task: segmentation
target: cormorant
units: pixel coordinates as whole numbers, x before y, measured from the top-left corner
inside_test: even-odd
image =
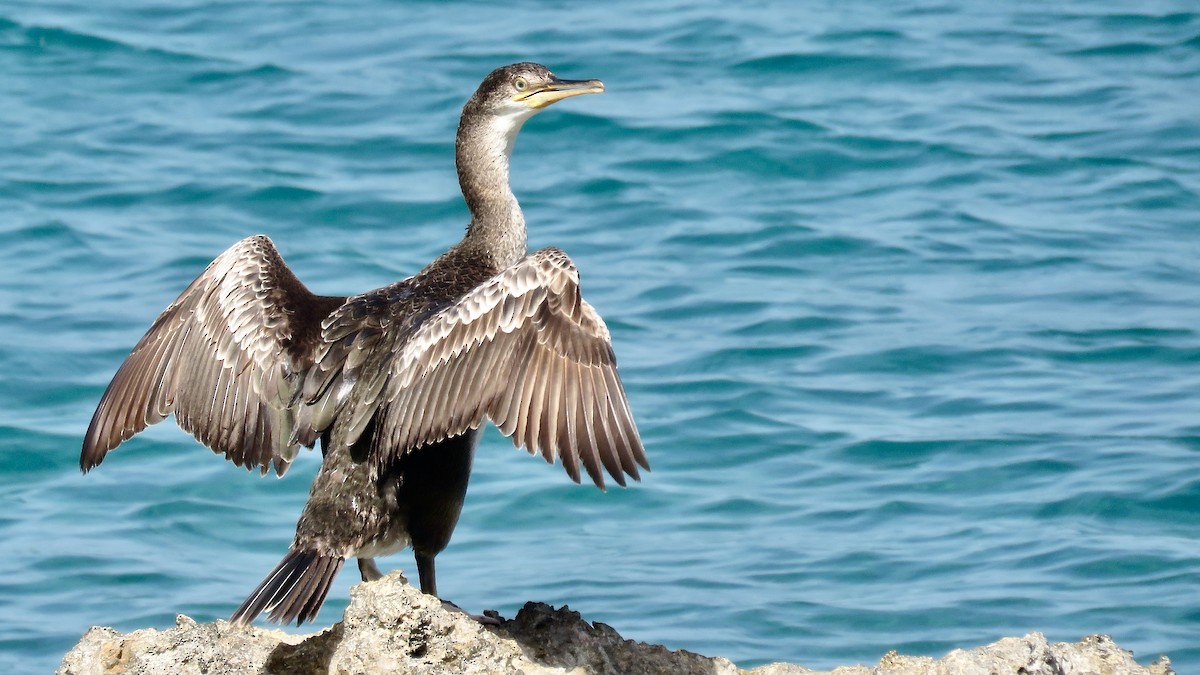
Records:
[[[314,295],[294,276],[266,235],[245,238],[220,255],[156,320],[119,369],[98,404],[82,447],[81,468],[86,473],[123,441],[170,414],[200,442],[240,466],[284,473],[300,448],[321,441],[323,457],[289,551],[230,618],[245,625],[265,610],[272,621],[302,623],[315,617],[345,559],[355,556],[364,582],[382,576],[373,559],[412,546],[423,592],[437,595],[434,558],[447,544],[459,517],[482,424],[489,419],[516,443],[552,462],[558,457],[573,481],[580,482],[580,467],[602,489],[605,470],[620,485],[649,467],[617,370],[608,330],[598,313],[580,296],[578,270],[564,251],[549,247],[527,255],[525,219],[509,184],[509,157],[520,126],[544,107],[568,97],[604,91],[600,80],[562,81],[538,63],[517,63],[491,72],[464,106],[456,138],[456,169],[471,219],[464,238],[411,278],[350,298]]]

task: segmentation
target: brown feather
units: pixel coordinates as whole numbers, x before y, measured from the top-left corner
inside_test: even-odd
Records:
[[[291,416],[282,409],[296,398],[289,390],[299,386],[299,378],[278,375],[306,370],[313,360],[321,319],[344,300],[313,295],[294,277],[266,236],[245,238],[223,253],[158,317],[117,372],[98,405],[81,450],[81,468],[86,471],[99,464],[110,450],[140,431],[174,413],[180,426],[214,451],[247,468],[274,466],[279,473],[287,467],[288,440],[293,430],[284,426]]]
[[[345,403],[355,420],[368,420],[383,411],[372,447],[373,459],[380,467],[412,449],[477,427],[488,417],[516,443],[552,462],[559,456],[568,475],[578,482],[582,466],[597,485],[603,487],[605,471],[622,485],[626,475],[635,477],[644,456],[616,370],[607,328],[594,309],[579,296],[578,273],[568,257],[557,249],[542,249],[462,293],[455,301],[418,323],[393,346],[382,354],[366,354],[354,361],[363,372],[375,372],[369,386],[359,382]],[[354,340],[345,318],[327,324],[325,339]],[[344,442],[353,444],[366,426],[363,422],[354,424]]]

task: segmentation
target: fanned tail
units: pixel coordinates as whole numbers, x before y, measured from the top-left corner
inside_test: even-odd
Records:
[[[292,549],[266,577],[235,612],[230,619],[231,623],[249,625],[261,612],[268,611],[268,621],[285,624],[295,621],[298,625],[313,619],[324,602],[332,582],[344,563],[344,558],[332,555],[326,555],[310,549]]]

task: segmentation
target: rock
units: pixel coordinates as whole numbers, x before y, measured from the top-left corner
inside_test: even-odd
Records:
[[[92,627],[64,658],[58,670],[58,675],[223,674],[267,673],[277,675],[388,673],[487,673],[636,675],[665,673],[717,675],[821,675],[816,671],[790,664],[771,664],[745,672],[726,659],[625,640],[609,625],[587,622],[575,611],[529,602],[514,618],[486,628],[464,614],[444,609],[439,601],[409,586],[398,572],[379,581],[355,586],[342,621],[319,633],[295,636],[276,630],[234,626],[222,620],[202,625],[180,614],[175,628],[167,630],[143,629],[124,635],[110,628]],[[877,666],[841,666],[827,675],[960,675],[1006,673],[1029,675],[1166,675],[1174,673],[1166,656],[1144,668],[1107,636],[1090,636],[1077,643],[1050,643],[1038,632],[970,650],[955,650],[938,660],[887,653]]]

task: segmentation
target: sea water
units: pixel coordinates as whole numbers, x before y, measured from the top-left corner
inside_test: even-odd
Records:
[[[170,627],[179,612],[205,622],[228,616],[286,550],[320,455],[305,452],[285,479],[259,478],[218,458],[168,422],[137,436],[85,477],[76,468],[81,438],[105,384],[156,315],[222,250],[249,234],[269,234],[299,277],[320,294],[355,294],[407,276],[458,239],[468,219],[453,172],[453,138],[461,105],[491,68],[519,60],[541,61],[565,78],[603,78],[607,93],[562,102],[527,123],[513,154],[513,186],[525,209],[531,247],[562,246],[581,268],[583,293],[605,318],[653,469],[640,484],[602,493],[515,449],[493,429],[485,437],[458,532],[438,561],[442,593],[468,609],[512,615],[528,599],[566,605],[635,639],[729,657],[744,667],[780,659],[818,668],[876,660],[890,649],[931,656],[1037,630],[1056,642],[1107,632],[1143,662],[1168,652],[1180,673],[1200,671],[1200,20],[1194,2],[1147,2],[1121,9],[1096,3],[782,2],[431,3],[9,0],[0,7],[0,437],[0,670],[46,673],[89,626]],[[340,577],[315,625],[337,621],[355,574]],[[407,552],[381,564],[415,571]]]

